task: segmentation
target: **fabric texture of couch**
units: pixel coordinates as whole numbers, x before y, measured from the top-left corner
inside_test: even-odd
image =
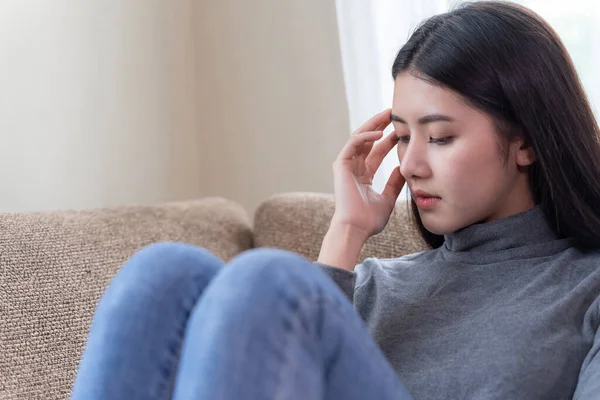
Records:
[[[225,261],[245,250],[255,247],[274,247],[294,251],[312,260],[316,260],[322,240],[334,210],[333,195],[297,192],[277,195],[265,200],[251,219],[241,206],[230,200],[214,197],[190,201],[144,206],[131,206],[92,210],[33,213],[0,214],[0,400],[68,399],[96,304],[102,293],[123,263],[136,251],[149,244],[161,241],[179,241],[205,247]],[[409,223],[408,203],[401,201],[397,205],[386,229],[365,244],[359,262],[367,257],[392,258],[422,250],[427,248]]]

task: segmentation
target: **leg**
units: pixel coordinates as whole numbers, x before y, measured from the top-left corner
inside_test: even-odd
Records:
[[[301,256],[280,250],[256,249],[244,253],[233,259],[211,283],[194,309],[187,328],[174,394],[175,400],[202,399],[251,399],[255,400],[294,399],[310,400],[315,399],[406,399],[410,398],[393,369],[370,335],[367,328],[336,284],[319,269]]]
[[[180,350],[186,325],[191,311],[204,289],[221,268],[222,262],[214,255],[203,249],[179,243],[159,243],[147,247],[138,252],[122,267],[101,298],[95,314],[72,394],[72,400],[82,400],[109,399],[113,400],[160,399],[170,398],[179,358]]]

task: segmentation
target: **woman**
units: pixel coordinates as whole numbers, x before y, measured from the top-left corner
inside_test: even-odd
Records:
[[[336,208],[316,265],[288,251],[262,249],[245,252],[226,266],[205,250],[182,244],[156,244],[140,251],[122,268],[103,296],[96,313],[73,392],[73,399],[565,399],[600,399],[600,132],[569,56],[554,31],[536,15],[522,7],[502,2],[473,2],[424,22],[399,52],[391,70],[395,81],[393,107],[371,118],[350,139],[333,165]],[[384,229],[404,182],[410,186],[416,225],[433,249],[389,260],[370,258],[354,268],[360,250],[368,238]],[[400,162],[381,195],[371,190],[371,181],[384,156],[396,146]],[[395,130],[375,145],[391,122]]]

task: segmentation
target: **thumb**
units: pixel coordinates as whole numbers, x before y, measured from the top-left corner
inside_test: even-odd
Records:
[[[397,166],[392,172],[390,176],[382,193],[382,196],[389,202],[393,205],[396,201],[405,183],[405,178],[401,175],[399,166]]]

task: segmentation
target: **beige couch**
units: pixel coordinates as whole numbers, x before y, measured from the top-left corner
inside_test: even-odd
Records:
[[[0,399],[68,399],[95,306],[101,294],[124,261],[144,245],[159,241],[181,241],[206,247],[226,261],[241,251],[254,247],[274,247],[296,251],[313,261],[317,258],[322,238],[327,229],[334,207],[332,195],[312,193],[287,193],[268,198],[259,207],[251,219],[240,205],[222,198],[206,198],[198,200],[149,206],[136,206],[94,210],[39,213],[0,214]],[[427,248],[409,226],[407,203],[399,202],[385,231],[370,239],[361,252],[361,260],[368,256],[387,258],[418,251]]]

